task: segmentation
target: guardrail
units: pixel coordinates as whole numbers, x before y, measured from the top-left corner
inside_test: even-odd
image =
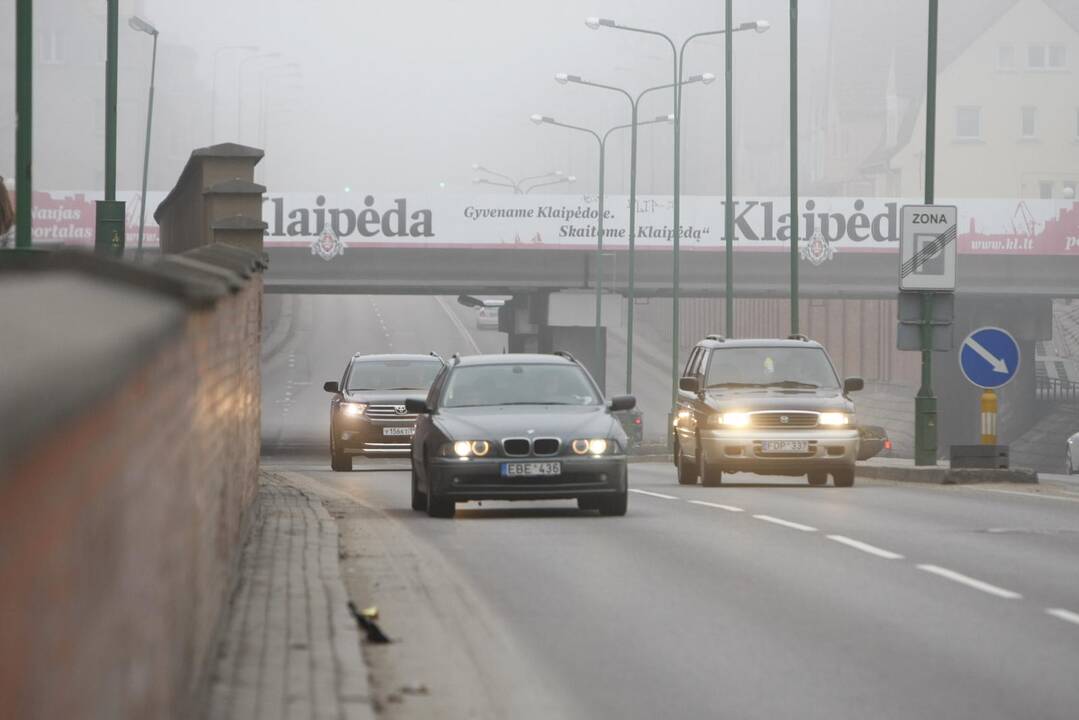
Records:
[[[1052,402],[1079,402],[1079,382],[1041,376],[1036,378],[1035,385],[1035,394],[1037,399]]]

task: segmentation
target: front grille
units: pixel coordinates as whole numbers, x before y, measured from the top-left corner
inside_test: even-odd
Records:
[[[816,427],[818,423],[818,417],[817,413],[801,412],[766,412],[751,414],[752,427],[761,428],[799,428]]]
[[[557,454],[560,448],[560,440],[557,438],[536,438],[533,442],[533,451],[535,455],[544,456],[548,456]]]
[[[556,476],[545,476],[510,478],[505,478],[495,475],[463,475],[451,480],[451,487],[478,486],[494,486],[502,488],[516,488],[532,486],[588,486],[603,485],[607,483],[607,479],[593,473],[566,473]]]
[[[417,419],[417,415],[408,413],[404,411],[404,405],[378,404],[372,404],[367,406],[365,413],[368,418],[378,420],[384,420],[407,421],[413,422]]]
[[[531,447],[530,441],[526,438],[512,438],[503,440],[503,451],[508,456],[526,456],[530,453]]]

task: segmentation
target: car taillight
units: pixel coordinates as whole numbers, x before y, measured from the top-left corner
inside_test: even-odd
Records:
[[[640,425],[642,424],[642,420],[640,417],[636,417],[635,419],[634,417],[634,424],[636,425]]]
[[[890,439],[886,439],[883,445],[884,449],[888,450],[892,449],[892,442]]]

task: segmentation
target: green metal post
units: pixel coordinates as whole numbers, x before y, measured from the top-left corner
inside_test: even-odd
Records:
[[[115,201],[116,197],[117,88],[118,34],[118,10],[119,0],[107,0],[107,9],[106,109],[105,141],[105,201]]]
[[[17,0],[16,13],[16,173],[15,177],[16,209],[16,248],[27,249],[32,246],[32,121],[33,117],[32,76],[33,62],[32,43],[33,37],[32,0]]]
[[[632,105],[631,126],[630,192],[629,199],[629,239],[628,286],[627,339],[626,394],[632,394],[633,349],[634,345],[635,278],[635,237],[636,203],[636,179],[638,128],[638,102],[634,101]]]
[[[681,84],[679,54],[673,42],[667,38],[674,53],[674,115],[673,140],[674,144],[673,165],[673,229],[672,314],[672,343],[671,388],[672,406],[677,402],[679,373],[680,319],[680,150],[680,120]]]
[[[932,319],[934,299],[933,293],[925,291],[922,295],[921,360],[921,386],[916,397],[915,465],[935,465],[937,460],[937,400],[932,389]],[[933,205],[935,192],[934,182],[938,20],[938,0],[929,0],[926,122],[925,205]]]
[[[158,36],[155,31],[153,35],[153,43],[151,77],[148,101],[148,110],[145,141],[141,201],[139,230],[136,254],[136,259],[141,259],[144,235],[146,204],[146,197],[148,181],[148,168],[151,140],[152,117],[153,113],[156,66],[156,56]]]
[[[725,332],[728,337],[734,337],[734,256],[733,167],[733,41],[731,29],[733,25],[732,0],[726,0],[725,13],[725,26],[728,31],[725,35],[725,160],[726,170],[725,227],[724,233],[725,245]]]
[[[119,0],[107,0],[106,115],[105,138],[105,200],[96,202],[95,235],[95,251],[107,255],[122,256],[125,242],[126,218],[124,202],[116,200],[117,126],[117,99],[118,11]]]
[[[798,210],[799,202],[798,171],[798,72],[797,67],[798,45],[798,0],[790,0],[790,101],[790,206],[791,210],[790,263],[790,321],[792,334],[799,334],[799,254],[798,250],[799,236]]]

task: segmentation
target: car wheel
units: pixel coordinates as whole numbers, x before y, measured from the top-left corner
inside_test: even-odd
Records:
[[[596,499],[596,508],[602,516],[625,516],[628,506],[628,492],[623,490],[615,495],[607,495]]]
[[[698,467],[696,463],[688,460],[682,452],[680,448],[678,448],[676,463],[678,484],[683,485],[695,485],[698,481]]]
[[[427,507],[427,499],[426,494],[420,491],[418,485],[418,475],[413,462],[411,470],[411,506],[414,511],[424,511]]]
[[[808,481],[811,486],[819,486],[826,485],[828,480],[828,473],[816,471],[808,473]]]
[[[836,487],[850,487],[854,485],[855,477],[854,469],[845,469],[832,472],[833,482]]]
[[[434,492],[433,487],[429,487],[426,495],[427,505],[426,509],[429,516],[433,518],[442,518],[446,519],[454,517],[455,512],[455,501],[449,498],[443,497],[438,495]]]
[[[714,464],[708,462],[702,457],[699,463],[700,467],[701,485],[708,487],[716,487],[722,485],[722,481],[723,474],[721,469]]]
[[[352,456],[342,452],[337,446],[336,433],[331,425],[330,443],[331,457],[331,467],[333,471],[350,471],[353,469],[352,460]]]

